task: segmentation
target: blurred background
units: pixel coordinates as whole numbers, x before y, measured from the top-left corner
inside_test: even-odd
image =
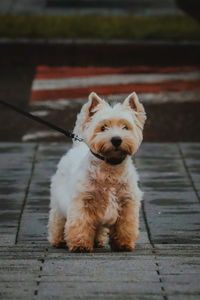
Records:
[[[57,125],[66,129],[72,129],[78,112],[90,92],[95,91],[102,97],[111,101],[121,101],[131,92],[136,91],[144,104],[148,117],[144,132],[144,141],[200,141],[200,9],[200,2],[196,0],[168,0],[164,1],[154,0],[101,0],[0,0],[0,99],[15,105]],[[41,125],[28,120],[4,107],[0,107],[0,141],[22,141],[26,142],[45,141],[66,141],[65,137]]]

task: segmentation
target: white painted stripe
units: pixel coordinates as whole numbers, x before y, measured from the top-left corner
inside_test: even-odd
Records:
[[[22,139],[23,142],[32,141],[42,138],[49,137],[53,137],[62,136],[62,134],[58,132],[50,131],[37,131],[39,132],[28,133],[23,136]]]
[[[144,83],[161,82],[171,80],[189,80],[200,79],[200,71],[194,71],[192,72],[169,73],[167,74],[130,74],[106,75],[102,75],[87,77],[79,77],[63,79],[42,79],[33,81],[32,90],[53,90],[65,88],[82,87],[88,87],[104,85],[112,85]]]
[[[140,101],[144,103],[145,104],[156,104],[169,103],[167,102],[173,103],[196,102],[200,102],[200,92],[198,91],[180,91],[176,92],[172,92],[152,93],[142,93],[138,94]],[[83,97],[85,98],[67,99],[66,99],[42,101],[31,102],[30,104],[35,110],[37,106],[40,110],[42,108],[54,110],[62,110],[66,107],[70,107],[75,108],[80,107],[89,100],[88,99],[88,98]],[[108,95],[104,98],[110,102],[121,102],[129,95],[127,94],[118,94],[116,95]]]
[[[73,101],[77,101],[77,99],[73,99],[72,101],[65,99],[60,99],[58,100],[49,100],[41,101],[37,101],[33,102],[35,101],[30,102],[30,105],[34,107],[38,107],[42,106],[43,108],[47,108],[55,110],[63,110],[65,107],[70,106]],[[80,101],[82,100],[81,98]]]
[[[174,103],[185,103],[196,102],[200,102],[200,91],[179,91],[173,92],[169,91],[171,92],[150,93],[138,93],[139,100],[145,105],[146,104],[155,104]],[[107,95],[105,99],[112,103],[115,102],[121,102],[129,95],[127,94],[119,94],[115,95]]]
[[[145,104],[155,104],[174,103],[183,103],[196,102],[200,102],[200,92],[198,91],[180,91],[178,92],[173,92],[153,93],[144,93],[139,95],[141,102],[143,102]]]
[[[46,116],[50,113],[48,111],[44,110],[38,110],[40,111],[35,111],[30,113],[35,116],[42,117]]]

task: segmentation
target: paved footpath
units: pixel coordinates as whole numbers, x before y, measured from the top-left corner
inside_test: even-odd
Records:
[[[39,144],[7,143],[0,143],[0,249],[0,299],[7,299],[142,299],[197,300],[200,296],[200,201],[200,143],[193,144],[189,143],[144,143],[136,156],[135,160],[140,174],[142,188],[145,192],[144,201],[141,208],[140,219],[141,234],[133,253],[111,253],[109,248],[89,254],[71,254],[65,249],[55,249],[50,247],[46,239],[49,198],[49,179],[54,172],[60,156],[69,148],[71,144],[43,143]]]

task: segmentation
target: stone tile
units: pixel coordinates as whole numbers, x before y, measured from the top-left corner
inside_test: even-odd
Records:
[[[195,192],[183,192],[177,193],[171,192],[165,193],[161,193],[154,191],[156,192],[146,192],[145,197],[145,209],[150,230],[152,239],[153,239],[154,243],[174,244],[175,243],[200,243],[200,236],[199,232],[200,226],[200,206],[197,202]]]
[[[198,295],[192,294],[188,294],[178,293],[180,294],[175,293],[177,294],[171,295],[168,296],[168,300],[199,300],[199,293]]]
[[[198,256],[190,256],[187,254],[195,254],[190,250],[181,255],[177,255],[176,257],[169,253],[168,255],[164,256],[157,255],[157,262],[159,267],[159,271],[163,286],[167,294],[170,295],[182,293],[187,295],[194,294],[200,294],[200,288],[199,284],[200,278],[200,270],[199,266],[200,260]]]
[[[39,270],[41,262],[37,260],[27,259],[10,259],[8,260],[4,259],[0,259],[1,268],[0,271],[0,282],[14,282],[27,281],[31,281],[37,277],[39,273]]]
[[[199,232],[200,226],[200,206],[191,182],[189,178],[182,159],[171,157],[170,159],[160,158],[140,157],[136,159],[136,164],[139,170],[142,188],[144,191],[144,205],[151,236],[154,243],[200,243],[200,236]]]
[[[188,170],[190,174],[192,181],[196,189],[196,190],[200,191],[200,159],[196,158],[185,158],[185,162]],[[200,197],[200,192],[199,195]]]
[[[200,294],[199,277],[197,279],[194,275],[194,277],[188,276],[188,281],[186,282],[177,282],[177,278],[176,281],[166,282],[163,283],[164,287],[167,291],[168,294],[175,294],[179,293],[192,294],[192,293],[196,294]],[[195,277],[195,281],[194,279]]]
[[[34,280],[32,281],[19,281],[13,282],[9,281],[5,283],[6,282],[0,282],[0,287],[1,293],[0,291],[1,298],[2,300],[13,299],[34,299],[34,294],[36,287],[37,289],[36,281]]]
[[[183,165],[182,159],[175,158],[173,157],[169,159],[161,158],[153,159],[155,158],[148,158],[144,157],[142,158],[136,158],[136,164],[140,176],[141,186],[146,190],[150,190],[154,189],[157,191],[167,192],[172,191],[176,191],[178,192],[189,187],[191,187],[191,183],[187,176],[187,174]]]
[[[120,280],[119,282],[104,281],[102,282],[78,282],[80,283],[73,282],[69,282],[68,280],[63,282],[41,282],[39,286],[38,295],[39,295],[38,299],[42,299],[46,298],[51,299],[55,299],[56,297],[60,299],[64,299],[63,295],[67,295],[67,299],[88,299],[88,297],[92,297],[96,299],[100,298],[109,299],[114,296],[118,299],[125,299],[128,297],[133,297],[130,299],[140,299],[135,297],[135,295],[140,297],[142,299],[141,295],[149,296],[145,299],[155,299],[154,297],[155,295],[159,296],[160,290],[160,283],[156,282],[145,282],[145,284],[142,282],[135,283],[133,282],[124,282]]]
[[[148,143],[143,143],[136,154],[136,158],[142,157],[151,158],[166,158],[164,159],[171,158],[180,158],[180,155],[178,147],[176,143],[150,143],[146,142]]]
[[[0,291],[1,299],[32,299],[34,295],[34,291],[36,290],[37,286],[36,282],[40,271],[40,266],[41,262],[37,260],[29,259],[0,259],[0,266],[1,264],[0,273]]]
[[[137,239],[136,245],[139,244],[144,244],[142,243],[148,244],[149,242],[149,240],[148,235],[146,231],[144,232],[145,231],[140,231],[140,235],[138,241]]]
[[[13,246],[1,246],[0,249],[0,259],[1,261],[6,260],[18,260],[16,259],[23,260],[37,259],[39,260],[43,259],[44,255],[44,254],[46,251],[46,247],[44,246],[40,246],[35,247],[34,245],[22,245],[18,246],[17,245]]]
[[[0,181],[1,188],[0,189],[0,245],[9,244],[14,244],[21,210],[25,195],[26,190],[31,173],[32,163],[35,145],[33,144],[25,145],[17,143],[0,143],[0,162],[1,166]]]
[[[156,249],[157,249],[163,252],[160,253],[165,253],[165,251],[170,251],[168,252],[172,253],[170,254],[175,256],[184,254],[185,256],[189,255],[194,256],[198,253],[200,252],[200,245],[198,244],[173,244],[169,245],[165,244],[158,244],[157,246],[156,244]]]
[[[180,143],[180,147],[183,154],[183,158],[186,165],[187,171],[189,172],[189,176],[191,176],[191,179],[198,194],[199,201],[200,199],[200,143]]]
[[[184,157],[188,158],[199,159],[200,159],[200,143],[181,143],[179,144],[183,153]]]
[[[19,233],[18,242],[24,243],[26,240],[26,243],[36,243],[47,242],[47,229],[48,217],[50,198],[50,180],[51,176],[55,173],[58,161],[59,161],[61,156],[68,150],[71,144],[64,144],[60,147],[57,143],[47,144],[40,144],[37,154],[34,172],[31,183],[27,201],[23,216],[22,215],[21,225]]]
[[[157,257],[157,261],[159,265],[159,268],[161,276],[166,275],[172,275],[177,274],[177,276],[182,275],[195,275],[196,273],[197,278],[200,274],[200,268],[199,266],[200,262],[200,258],[197,256],[187,256],[187,255],[179,257],[170,255],[169,254],[167,255],[162,257],[158,255]]]
[[[116,272],[114,278],[108,280],[119,280],[119,274],[121,274],[123,278],[128,278],[133,280],[133,276],[134,272],[138,271],[143,272],[155,272],[155,262],[153,256],[144,256],[146,257],[129,255],[126,256],[110,255],[108,259],[104,256],[98,254],[82,255],[74,255],[69,253],[66,257],[68,259],[57,260],[56,262],[51,259],[46,259],[43,270],[43,276],[58,276],[56,275],[65,276],[70,272],[71,276],[81,276],[84,274],[85,281],[88,276],[92,278],[90,279],[96,278],[96,280],[105,280],[105,276],[109,277]],[[154,281],[157,281],[157,277],[152,275],[154,279]]]
[[[106,299],[113,295],[125,297],[139,294],[159,295],[159,280],[155,268],[154,258],[150,257],[134,257],[127,256],[119,258],[117,255],[107,256],[92,255],[82,256],[78,255],[78,259],[72,254],[70,260],[70,254],[67,259],[58,260],[47,259],[44,264],[43,271],[39,288],[39,298],[51,296],[54,297],[63,295],[67,292],[68,297],[86,298],[94,296],[101,297],[104,295]]]

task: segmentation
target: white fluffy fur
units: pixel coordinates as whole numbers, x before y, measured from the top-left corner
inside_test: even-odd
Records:
[[[58,165],[57,170],[51,181],[51,200],[50,205],[51,211],[49,223],[51,220],[51,216],[53,212],[56,212],[61,219],[63,218],[67,221],[70,217],[70,213],[73,206],[74,199],[82,192],[84,192],[88,182],[88,170],[90,170],[95,180],[98,180],[99,172],[100,171],[102,177],[102,172],[115,169],[116,173],[114,180],[128,183],[134,200],[137,204],[138,209],[142,197],[142,193],[138,187],[138,176],[130,155],[129,154],[120,165],[107,165],[104,170],[102,166],[107,164],[94,156],[89,149],[88,145],[98,123],[105,119],[121,118],[127,120],[133,127],[133,137],[135,145],[134,153],[138,148],[142,140],[142,132],[139,128],[143,128],[145,117],[144,111],[142,106],[139,102],[136,94],[131,94],[134,98],[135,104],[140,106],[140,110],[134,110],[130,108],[129,97],[125,100],[123,104],[116,104],[113,108],[103,100],[99,98],[99,103],[94,109],[94,114],[87,123],[88,109],[93,100],[92,97],[99,97],[93,93],[89,97],[89,101],[83,106],[81,111],[77,118],[77,120],[74,132],[80,136],[83,137],[85,142],[74,142],[73,146],[61,159]],[[108,186],[107,184],[106,189],[109,189],[109,202],[104,215],[101,221],[102,225],[107,226],[116,222],[118,215],[118,204],[115,186]],[[122,136],[126,134],[122,128],[116,127],[103,134],[108,138],[108,139],[115,135]],[[77,210],[75,218],[81,219],[85,216],[81,215],[80,210]],[[49,241],[53,244],[52,230],[49,230]],[[97,162],[98,167],[94,167],[93,161]],[[141,115],[143,119],[138,119],[137,115]],[[100,133],[96,138],[101,138]],[[86,127],[82,127],[86,121]],[[102,185],[102,190],[105,188]]]
[[[51,197],[50,208],[56,210],[59,214],[67,219],[69,216],[70,208],[73,204],[73,199],[78,195],[80,191],[84,191],[84,185],[87,180],[86,176],[87,172],[91,167],[91,161],[94,160],[98,161],[98,158],[94,157],[89,150],[88,146],[83,143],[80,143],[79,146],[74,147],[65,154],[61,159],[58,165],[56,173],[52,178],[51,187]],[[121,178],[126,182],[130,183],[132,187],[132,192],[133,196],[137,201],[141,200],[142,193],[138,187],[138,175],[134,165],[133,165],[131,157],[127,157],[123,163],[123,167],[120,173]],[[110,202],[113,202],[113,197],[112,186],[110,189]],[[109,168],[117,168],[117,166],[109,166]],[[94,171],[94,177],[98,178],[95,173]],[[107,219],[107,216],[104,217]],[[101,221],[104,223],[104,220]]]

